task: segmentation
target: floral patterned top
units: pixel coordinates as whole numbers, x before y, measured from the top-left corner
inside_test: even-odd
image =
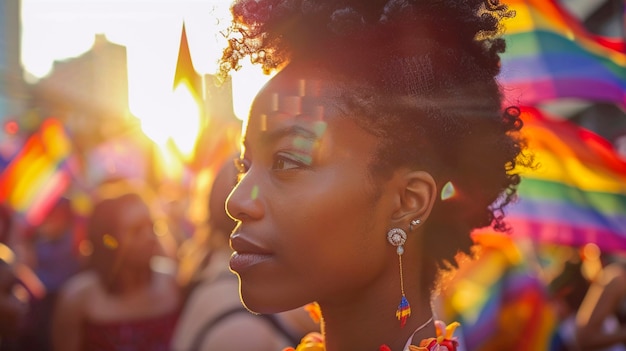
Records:
[[[453,336],[455,329],[460,325],[458,322],[454,322],[446,326],[444,322],[440,321],[435,321],[436,333],[436,337],[429,338],[422,340],[419,344],[419,346],[411,345],[403,351],[457,351],[459,344],[457,338]],[[307,334],[302,340],[296,348],[290,347],[283,349],[283,351],[325,351],[323,336],[320,333],[315,332]],[[387,345],[382,345],[379,349],[381,351],[392,351]]]

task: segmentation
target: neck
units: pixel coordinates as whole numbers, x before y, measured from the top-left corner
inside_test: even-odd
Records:
[[[130,270],[121,271],[118,275],[116,279],[118,283],[118,288],[121,293],[128,293],[143,289],[151,283],[152,277],[153,272],[149,269],[143,270],[132,270],[128,269]]]
[[[393,351],[403,351],[408,340],[412,339],[412,344],[418,344],[423,339],[436,336],[434,321],[426,322],[433,316],[431,302],[431,293],[422,285],[419,246],[416,242],[403,256],[403,275],[411,279],[404,279],[404,290],[411,309],[411,314],[402,328],[396,316],[396,311],[401,300],[400,278],[397,262],[398,258],[395,250],[390,252],[388,262],[391,262],[377,280],[370,281],[368,287],[358,290],[359,294],[354,294],[354,290],[348,296],[330,301],[318,301],[323,316],[322,329],[324,335],[326,351],[358,350],[363,351],[379,351],[382,344],[386,345]]]
[[[400,296],[396,297],[398,301],[385,303],[379,300],[372,303],[368,303],[364,301],[354,302],[340,306],[336,305],[325,305],[320,303],[323,317],[322,330],[325,336],[326,351],[353,350],[367,350],[378,351],[381,345],[385,344],[395,351],[402,351],[407,341],[415,334],[414,340],[417,344],[422,338],[435,336],[433,321],[427,322],[432,316],[429,296],[422,297],[414,293],[411,297],[407,296],[411,305],[412,312],[405,325],[402,329],[395,315],[395,311],[400,300]],[[371,308],[364,308],[364,306],[371,306]],[[420,330],[416,330],[425,324]]]

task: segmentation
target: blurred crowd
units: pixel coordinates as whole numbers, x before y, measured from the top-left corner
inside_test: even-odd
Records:
[[[227,238],[236,224],[224,211],[224,202],[236,181],[237,171],[229,158],[206,183],[193,189],[162,189],[156,192],[138,181],[114,179],[100,184],[87,217],[78,213],[72,198],[60,197],[37,226],[28,226],[7,206],[0,207],[0,351],[145,350],[277,350],[297,344],[305,334],[319,328],[308,306],[278,315],[255,315],[247,311],[239,299],[237,277],[227,268],[231,252]],[[442,318],[461,322],[461,336],[467,351],[548,349],[556,351],[605,350],[626,350],[626,259],[620,255],[602,253],[594,244],[583,247],[529,247],[504,236],[483,235],[475,238],[480,244],[472,260],[461,261],[460,269],[446,279],[434,308]],[[202,205],[204,214],[196,221],[190,214],[194,201]]]
[[[26,220],[24,214],[5,204],[0,205],[0,351],[34,351],[125,350],[146,351],[237,350],[274,351],[297,345],[303,336],[319,329],[315,307],[309,306],[277,315],[254,315],[240,301],[237,277],[227,268],[230,255],[229,236],[236,224],[225,212],[225,200],[236,182],[237,172],[233,162],[235,147],[230,143],[211,155],[217,160],[192,181],[163,181],[155,187],[138,178],[116,177],[105,179],[89,191],[89,200],[69,190],[56,199],[36,223]],[[440,319],[462,323],[458,333],[466,351],[519,350],[580,351],[585,350],[626,351],[626,258],[615,252],[603,252],[595,245],[576,247],[521,242],[512,236],[483,234],[473,237],[477,244],[473,259],[460,258],[460,268],[444,279],[434,307]]]
[[[109,179],[95,189],[89,212],[75,209],[77,200],[67,196],[60,197],[37,225],[29,225],[7,206],[0,206],[0,351],[134,350],[141,351],[176,350],[279,350],[298,342],[307,332],[317,330],[318,326],[304,308],[275,316],[253,315],[239,301],[237,277],[227,268],[230,251],[228,236],[236,224],[225,212],[224,203],[237,178],[233,161],[229,158],[207,183],[188,188],[175,188],[169,183],[155,190],[136,180],[124,179]],[[193,217],[191,207],[195,200],[201,208],[194,210],[204,215]]]
[[[520,350],[580,351],[589,350],[614,351],[626,350],[626,256],[618,252],[601,252],[597,245],[590,244],[580,247],[524,242],[500,235],[485,233],[475,236],[476,246],[474,258],[460,257],[460,268],[445,279],[445,283],[435,304],[437,312],[445,319],[459,321],[462,336],[466,350]]]

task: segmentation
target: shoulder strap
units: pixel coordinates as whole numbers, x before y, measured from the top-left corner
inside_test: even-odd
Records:
[[[279,322],[277,316],[272,314],[263,314],[259,316],[267,320],[274,328],[278,332],[284,336],[289,342],[292,346],[296,346],[301,342],[300,338],[294,335],[283,325]]]
[[[237,306],[225,311],[214,318],[207,321],[198,331],[188,351],[199,351],[206,335],[209,330],[219,323],[232,315],[244,312],[250,314],[250,312],[242,306]],[[292,334],[278,321],[276,316],[270,314],[252,315],[251,316],[262,318],[268,321],[278,333],[282,335],[294,346],[300,344],[300,339]]]
[[[217,324],[232,315],[243,312],[251,313],[242,306],[237,306],[223,312],[219,315],[214,318],[209,320],[204,323],[197,333],[188,351],[199,351],[207,332]]]

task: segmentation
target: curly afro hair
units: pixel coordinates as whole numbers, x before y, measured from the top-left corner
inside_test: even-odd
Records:
[[[343,109],[361,125],[379,137],[382,143],[370,168],[376,177],[388,177],[397,166],[408,166],[426,170],[432,174],[441,190],[454,189],[454,195],[439,197],[425,225],[423,263],[433,268],[454,266],[457,252],[471,253],[472,242],[470,234],[473,229],[492,225],[496,230],[507,231],[503,209],[514,198],[520,178],[516,171],[525,161],[521,156],[525,144],[518,133],[522,125],[517,107],[503,108],[500,90],[496,78],[500,68],[500,55],[505,49],[502,21],[515,14],[497,0],[239,0],[232,6],[233,22],[228,33],[229,42],[221,61],[221,73],[227,75],[229,71],[238,69],[243,58],[248,57],[268,72],[281,69],[291,62],[307,62],[328,72],[343,90],[340,98]]]

